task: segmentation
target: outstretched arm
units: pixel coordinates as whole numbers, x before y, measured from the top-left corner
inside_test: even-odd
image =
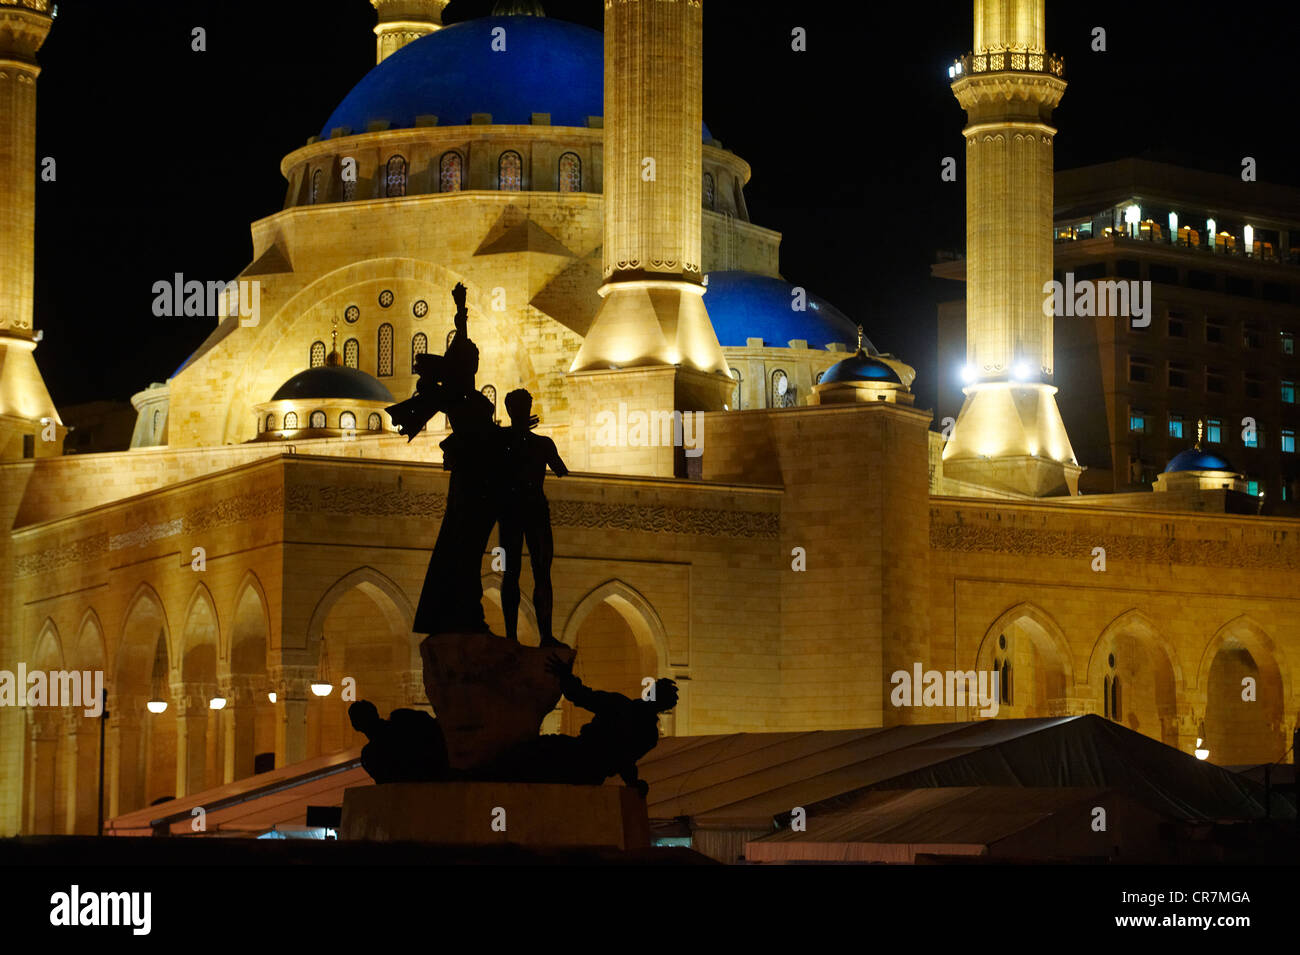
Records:
[[[453,299],[457,307],[457,311],[454,318],[454,325],[458,336],[465,336],[467,332],[467,316],[466,301],[467,291],[462,283],[457,283],[452,292]]]
[[[558,450],[554,442],[548,439],[547,456],[547,463],[554,474],[558,477],[563,477],[568,475],[569,471],[558,453]]]
[[[622,703],[628,702],[628,698],[620,694],[604,691],[597,691],[586,686],[572,672],[571,666],[566,665],[557,655],[553,654],[547,660],[547,671],[559,676],[563,695],[575,705],[597,714],[610,709]]]

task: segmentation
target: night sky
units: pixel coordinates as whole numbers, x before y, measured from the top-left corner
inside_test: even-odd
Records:
[[[346,93],[374,64],[374,10],[366,0],[123,0],[59,0],[59,16],[40,56],[38,156],[57,159],[57,182],[38,182],[35,326],[45,332],[36,356],[57,406],[99,399],[124,400],[153,381],[163,381],[210,332],[210,319],[152,317],[153,283],[179,272],[202,280],[236,277],[252,256],[249,223],[281,209],[286,188],[278,162],[314,134]],[[964,246],[963,113],[948,89],[947,66],[972,45],[972,3],[794,3],[706,0],[704,113],[714,135],[753,166],[746,199],[753,222],[783,232],[781,274],[827,299],[863,325],[876,345],[917,366],[918,406],[934,407],[935,303],[960,296],[961,287],[928,277],[937,250]],[[1048,49],[1065,56],[1068,88],[1056,115],[1058,168],[1141,155],[1237,175],[1244,155],[1258,159],[1260,180],[1297,185],[1294,50],[1298,14],[1288,5],[1106,0],[1085,4],[1048,0]],[[548,15],[601,28],[600,0],[544,0]],[[493,0],[453,0],[444,17],[447,24],[490,12]],[[951,154],[959,161],[959,182],[940,182],[940,159]],[[207,53],[191,52],[191,28],[207,29]],[[808,52],[789,49],[793,26],[807,29]],[[1092,28],[1107,30],[1107,53],[1091,52]],[[893,19],[875,24],[870,14],[887,7]]]

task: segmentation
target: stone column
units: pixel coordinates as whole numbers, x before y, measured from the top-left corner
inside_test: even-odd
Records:
[[[61,722],[57,714],[42,708],[29,708],[27,712],[28,744],[27,807],[25,831],[34,834],[53,834],[56,830],[56,786]]]
[[[314,678],[315,666],[281,665],[269,668],[271,683],[277,695],[275,704],[276,724],[276,739],[275,748],[277,769],[305,759],[307,750],[307,709],[310,692],[309,685]]]
[[[227,678],[221,689],[221,695],[228,699],[225,708],[219,712],[223,745],[221,780],[227,783],[253,775],[256,738],[256,677],[245,675],[237,675]]]
[[[176,682],[171,684],[171,698],[176,709],[176,781],[175,794],[177,798],[200,791],[204,788],[206,764],[206,743],[211,697],[215,695],[215,688],[201,683]]]

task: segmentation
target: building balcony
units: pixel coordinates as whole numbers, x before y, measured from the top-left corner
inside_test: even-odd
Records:
[[[1142,222],[1142,226],[1136,235],[1122,229],[1106,228],[1099,234],[1058,227],[1054,231],[1054,239],[1057,244],[1098,240],[1110,240],[1116,245],[1149,243],[1154,246],[1179,250],[1205,258],[1216,256],[1229,258],[1241,262],[1255,262],[1289,266],[1300,266],[1300,247],[1281,249],[1268,242],[1255,241],[1251,250],[1247,251],[1244,243],[1231,234],[1221,233],[1212,246],[1197,231],[1182,228],[1176,236],[1157,226]]]
[[[960,75],[972,75],[1007,71],[1041,73],[1061,78],[1064,76],[1064,62],[1062,57],[1051,54],[1007,50],[1009,51],[991,51],[983,53],[968,53],[959,58]]]

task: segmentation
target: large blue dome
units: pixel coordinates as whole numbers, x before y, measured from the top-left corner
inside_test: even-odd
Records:
[[[1222,456],[1195,448],[1191,448],[1181,452],[1169,461],[1164,473],[1187,471],[1225,471],[1235,473],[1235,468]]]
[[[852,348],[857,340],[857,325],[837,309],[812,293],[807,294],[807,309],[798,312],[792,308],[794,286],[780,279],[742,271],[717,271],[708,273],[704,303],[722,347],[745,347],[747,338],[761,338],[767,347],[786,347],[791,340],[806,340],[811,348],[822,348],[831,343],[842,343]],[[875,347],[864,337],[863,347],[869,354],[877,354]]]
[[[326,139],[334,128],[346,127],[354,134],[364,133],[372,121],[387,121],[391,128],[413,128],[419,115],[437,115],[439,126],[470,125],[472,113],[490,113],[494,125],[530,125],[533,113],[550,113],[552,126],[587,127],[589,116],[603,116],[603,38],[600,32],[565,21],[535,16],[493,16],[466,21],[437,30],[405,46],[372,69],[351,91],[326,122],[320,135]],[[504,28],[505,51],[493,51],[493,29]],[[713,139],[705,125],[702,132],[705,142]]]

